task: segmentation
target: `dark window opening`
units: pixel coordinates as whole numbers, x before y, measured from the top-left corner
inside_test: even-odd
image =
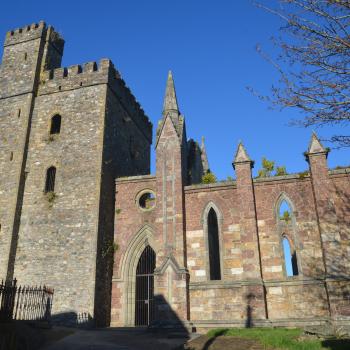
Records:
[[[289,238],[283,237],[282,241],[284,254],[285,266],[286,273],[288,277],[295,276],[299,275],[298,268],[296,251],[294,250],[292,251],[291,245],[288,239]]]
[[[152,209],[155,205],[155,196],[152,192],[148,192],[143,194],[142,194],[139,199],[139,206],[143,209]]]
[[[54,191],[55,183],[56,168],[55,167],[51,167],[47,169],[46,179],[45,188],[45,193],[52,192]]]
[[[291,260],[293,276],[295,276],[299,274],[298,269],[297,262],[297,258],[295,250],[292,255]]]
[[[208,215],[208,238],[209,258],[210,280],[221,280],[220,257],[219,234],[217,216],[215,210],[211,208]]]
[[[10,161],[14,160],[13,159],[13,152],[11,152],[10,155]]]
[[[18,112],[17,117],[20,118],[21,114],[21,109],[18,109]]]
[[[24,59],[26,62],[27,58],[27,53],[25,51],[24,55]]]
[[[54,115],[51,120],[51,123],[50,134],[58,134],[60,133],[61,125],[61,116],[59,115]]]

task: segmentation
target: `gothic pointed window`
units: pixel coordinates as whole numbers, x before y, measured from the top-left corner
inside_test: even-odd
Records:
[[[218,219],[215,211],[212,207],[209,211],[207,220],[208,230],[208,239],[209,261],[209,266],[210,280],[221,280],[220,256],[219,235]]]
[[[50,133],[51,135],[55,134],[59,134],[60,133],[61,125],[61,116],[57,114],[51,118],[51,122]]]
[[[291,237],[294,237],[294,218],[291,204],[287,198],[284,198],[280,201],[277,214],[279,222],[280,232],[282,235],[282,245],[284,261],[286,276],[288,277],[299,275],[297,258],[297,253],[292,240],[291,241]]]
[[[296,252],[292,247],[287,237],[283,237],[282,242],[284,254],[285,266],[286,273],[288,277],[294,276],[298,275],[298,269]]]
[[[46,178],[45,189],[45,193],[52,192],[54,191],[55,186],[55,182],[56,168],[53,166],[47,169]]]
[[[292,217],[292,213],[291,208],[287,201],[285,200],[284,200],[280,203],[279,210],[279,218],[280,220],[284,220],[286,223],[290,223]]]

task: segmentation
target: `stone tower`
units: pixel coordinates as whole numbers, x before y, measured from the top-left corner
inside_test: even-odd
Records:
[[[56,321],[73,322],[94,319],[98,325],[108,325],[110,314],[111,273],[113,249],[113,226],[115,210],[114,178],[149,172],[152,125],[110,61],[104,58],[99,64],[92,62],[60,69],[63,50],[63,41],[53,28],[42,22],[7,33],[0,73],[0,94],[1,136],[0,221],[1,225],[0,246],[2,252],[0,260],[0,277],[17,278],[20,284],[46,284],[55,288],[54,312]],[[58,119],[60,127],[53,126]]]
[[[36,24],[8,32],[5,39],[3,57],[0,72],[0,105],[1,117],[0,142],[1,152],[0,156],[1,168],[0,180],[2,193],[0,197],[2,238],[0,244],[2,253],[0,259],[0,275],[9,279],[13,278],[14,259],[23,194],[28,143],[31,125],[31,120],[35,97],[37,93],[41,69],[52,69],[60,67],[64,42],[51,27],[47,28],[43,21]]]

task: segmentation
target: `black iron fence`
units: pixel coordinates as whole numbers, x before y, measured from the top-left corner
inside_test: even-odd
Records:
[[[50,322],[51,316],[51,312],[54,290],[45,286],[34,287],[28,286],[17,286],[17,281],[16,279],[10,282],[6,282],[2,281],[0,285],[0,322],[8,322],[12,320],[37,321]]]

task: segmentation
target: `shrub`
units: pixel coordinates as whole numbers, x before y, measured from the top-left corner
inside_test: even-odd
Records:
[[[286,167],[284,166],[278,166],[277,165],[276,170],[275,176],[280,176],[287,175]]]
[[[216,177],[213,173],[208,170],[208,171],[204,176],[203,174],[202,180],[202,184],[208,184],[215,183],[217,182],[217,178]]]

